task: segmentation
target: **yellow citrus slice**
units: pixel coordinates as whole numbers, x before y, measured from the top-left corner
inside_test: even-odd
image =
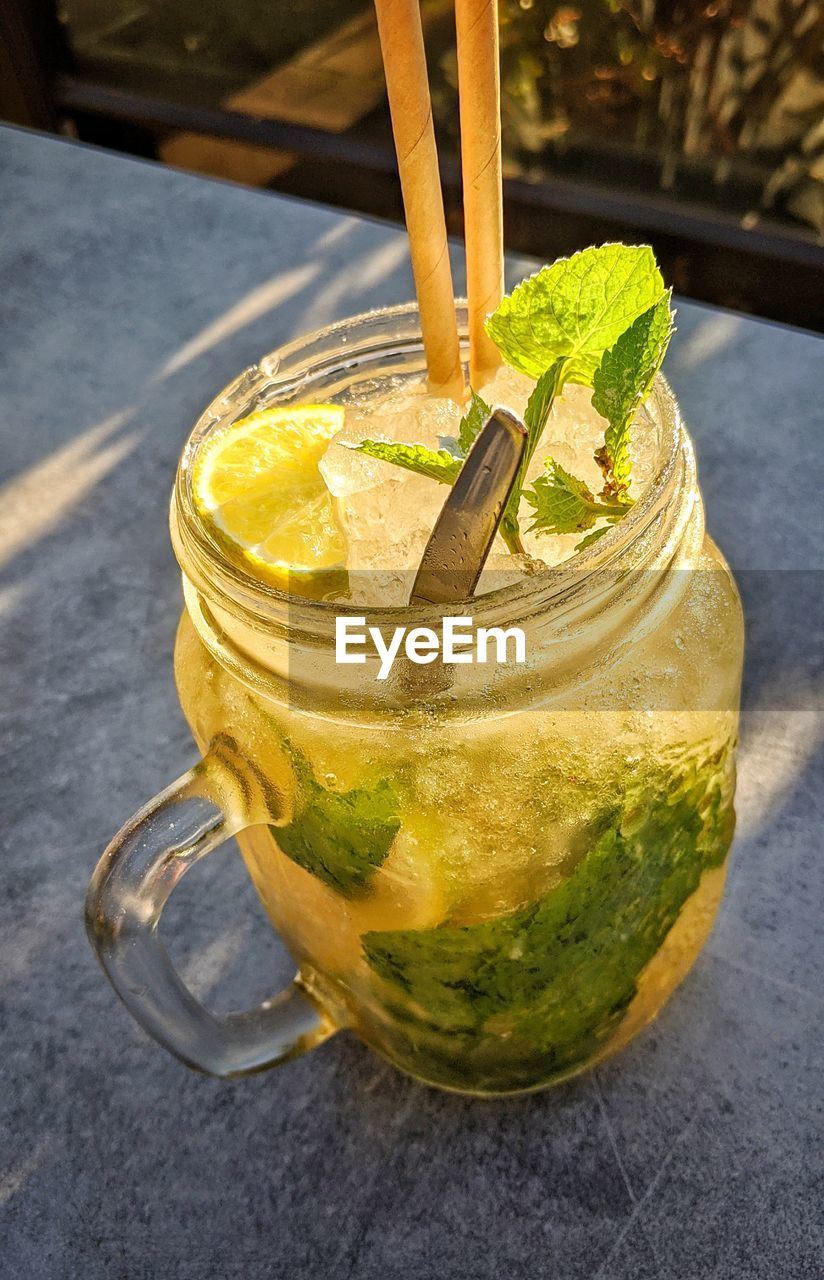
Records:
[[[221,429],[206,444],[196,461],[193,476],[193,491],[198,512],[205,525],[230,554],[256,576],[283,589],[295,589],[307,594],[322,593],[334,586],[335,576],[345,574],[346,546],[333,499],[317,466],[332,437],[343,428],[344,409],[330,404],[266,409]]]

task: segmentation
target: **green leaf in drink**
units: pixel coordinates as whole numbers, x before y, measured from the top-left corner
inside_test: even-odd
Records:
[[[555,398],[563,384],[566,361],[562,358],[551,364],[538,379],[525,408],[524,421],[528,431],[528,440],[526,453],[531,460],[544,429]]]
[[[524,498],[534,507],[534,518],[529,530],[547,533],[566,534],[590,530],[600,517],[613,521],[625,514],[628,507],[620,503],[606,503],[597,500],[584,482],[573,476],[551,458],[547,458],[544,474],[536,479],[531,490],[525,491]]]
[[[526,446],[517,477],[508,501],[501,524],[501,534],[509,549],[515,553],[524,551],[520,539],[519,511],[524,482],[528,468],[544,430],[552,405],[562,383],[564,360],[557,360],[538,379],[525,408],[524,421],[528,433]]]
[[[541,270],[518,285],[487,321],[487,330],[508,364],[537,379],[556,358],[564,357],[566,364],[565,380],[590,385],[603,355],[637,317],[660,300],[666,289],[652,251],[648,246],[607,245],[586,249]]]
[[[593,378],[593,406],[608,422],[603,449],[598,451],[596,458],[605,474],[605,496],[613,496],[627,490],[631,470],[629,443],[630,427],[639,408],[649,393],[653,381],[660,368],[673,331],[673,319],[670,307],[671,291],[668,291],[657,303],[641,314],[604,354]]]
[[[364,453],[379,460],[387,462],[445,484],[453,484],[461,470],[462,459],[454,456],[444,449],[434,450],[421,445],[366,439],[355,445],[345,444],[345,447]]]
[[[289,744],[284,745],[292,760],[297,782],[296,811],[290,824],[270,829],[282,852],[298,864],[346,897],[352,897],[366,890],[372,877],[382,864],[401,825],[397,795],[389,782],[382,779],[370,788],[358,788],[343,792],[332,791],[320,785],[302,754]]]
[[[593,530],[585,535],[575,546],[575,551],[580,552],[593,545],[605,534],[609,531],[610,523]],[[611,523],[615,523],[614,519]]]
[[[462,1051],[467,1051],[493,1018],[492,1035],[504,1028],[547,1057],[547,1066],[561,1071],[585,1060],[611,1037],[636,993],[639,975],[658,950],[705,871],[723,862],[732,834],[731,807],[725,781],[725,758],[721,752],[700,764],[626,791],[621,808],[610,816],[588,852],[568,878],[538,901],[508,915],[474,925],[366,933],[362,944],[372,971],[407,996],[410,1020],[461,1036]]]
[[[465,457],[490,414],[492,410],[477,393],[472,390],[469,408],[462,418],[459,427],[458,441],[461,455]]]

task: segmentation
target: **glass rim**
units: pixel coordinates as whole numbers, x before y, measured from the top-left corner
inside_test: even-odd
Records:
[[[266,390],[276,404],[279,378],[285,388],[319,376],[325,368],[355,369],[358,355],[407,352],[420,354],[422,372],[426,372],[419,326],[408,336],[379,337],[346,347],[348,336],[390,320],[416,320],[418,303],[409,302],[370,310],[334,322],[273,349],[222,389],[202,412],[187,439],[177,469],[171,512],[173,544],[183,572],[189,576],[188,563],[193,560],[204,589],[215,589],[245,613],[325,632],[334,627],[336,616],[366,616],[377,625],[397,625],[400,617],[423,624],[436,617],[465,614],[470,605],[475,616],[527,617],[606,573],[620,577],[620,564],[631,548],[639,544],[669,496],[681,457],[694,475],[693,453],[683,428],[679,405],[664,375],[657,374],[647,400],[654,402],[661,431],[659,456],[653,477],[629,511],[590,546],[541,573],[449,605],[408,605],[376,606],[321,599],[290,593],[262,580],[231,560],[208,534],[198,516],[191,492],[192,461],[204,440],[227,421],[227,406],[247,395],[246,407],[231,416],[238,418],[254,411],[249,402]],[[468,353],[465,299],[456,298],[462,358]],[[306,358],[304,374],[284,376],[283,365]],[[324,343],[324,358],[311,357],[311,350]]]

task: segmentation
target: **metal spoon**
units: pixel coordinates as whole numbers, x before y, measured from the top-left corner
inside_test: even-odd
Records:
[[[410,604],[447,604],[472,596],[491,548],[519,469],[527,441],[527,430],[514,414],[503,408],[495,408],[484,423],[444,504],[423,554],[410,597]]]

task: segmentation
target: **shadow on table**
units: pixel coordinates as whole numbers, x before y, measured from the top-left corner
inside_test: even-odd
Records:
[[[183,247],[171,287],[150,255],[122,287],[132,359],[123,362],[109,312],[101,307],[82,336],[104,373],[64,405],[40,400],[25,466],[10,449],[0,537],[6,748],[2,764],[9,795],[2,947],[5,980],[3,1098],[9,1134],[0,1166],[4,1253],[20,1275],[49,1276],[113,1277],[381,1277],[611,1278],[813,1274],[820,1251],[815,1060],[821,1061],[821,963],[805,939],[817,936],[813,822],[820,823],[820,658],[814,641],[822,610],[814,574],[740,575],[750,624],[741,794],[756,819],[745,823],[725,908],[708,952],[658,1023],[612,1064],[550,1093],[499,1103],[445,1096],[405,1080],[346,1035],[276,1073],[224,1085],[193,1076],[163,1055],[129,1021],[92,962],[79,919],[85,882],[99,848],[135,807],[188,764],[195,753],[174,702],[170,648],[181,597],[166,530],[167,498],[180,448],[203,404],[252,359],[318,324],[411,294],[399,239],[375,226],[338,222],[315,241],[306,262],[261,284],[257,265],[226,252],[206,293],[199,284],[204,254],[232,242],[228,215]],[[257,970],[279,978],[277,942],[253,942],[264,927],[238,861],[206,863],[189,939],[210,948],[197,972],[208,989],[226,980],[240,998],[252,946],[265,948]],[[133,224],[100,218],[114,262],[133,249]],[[748,490],[738,494],[740,546],[759,537],[759,514]],[[79,348],[69,318],[54,340]],[[763,1210],[766,1204],[792,1204],[794,1218]],[[187,335],[170,354],[169,333]],[[20,387],[20,405],[40,392]],[[215,902],[228,912],[215,928]]]

